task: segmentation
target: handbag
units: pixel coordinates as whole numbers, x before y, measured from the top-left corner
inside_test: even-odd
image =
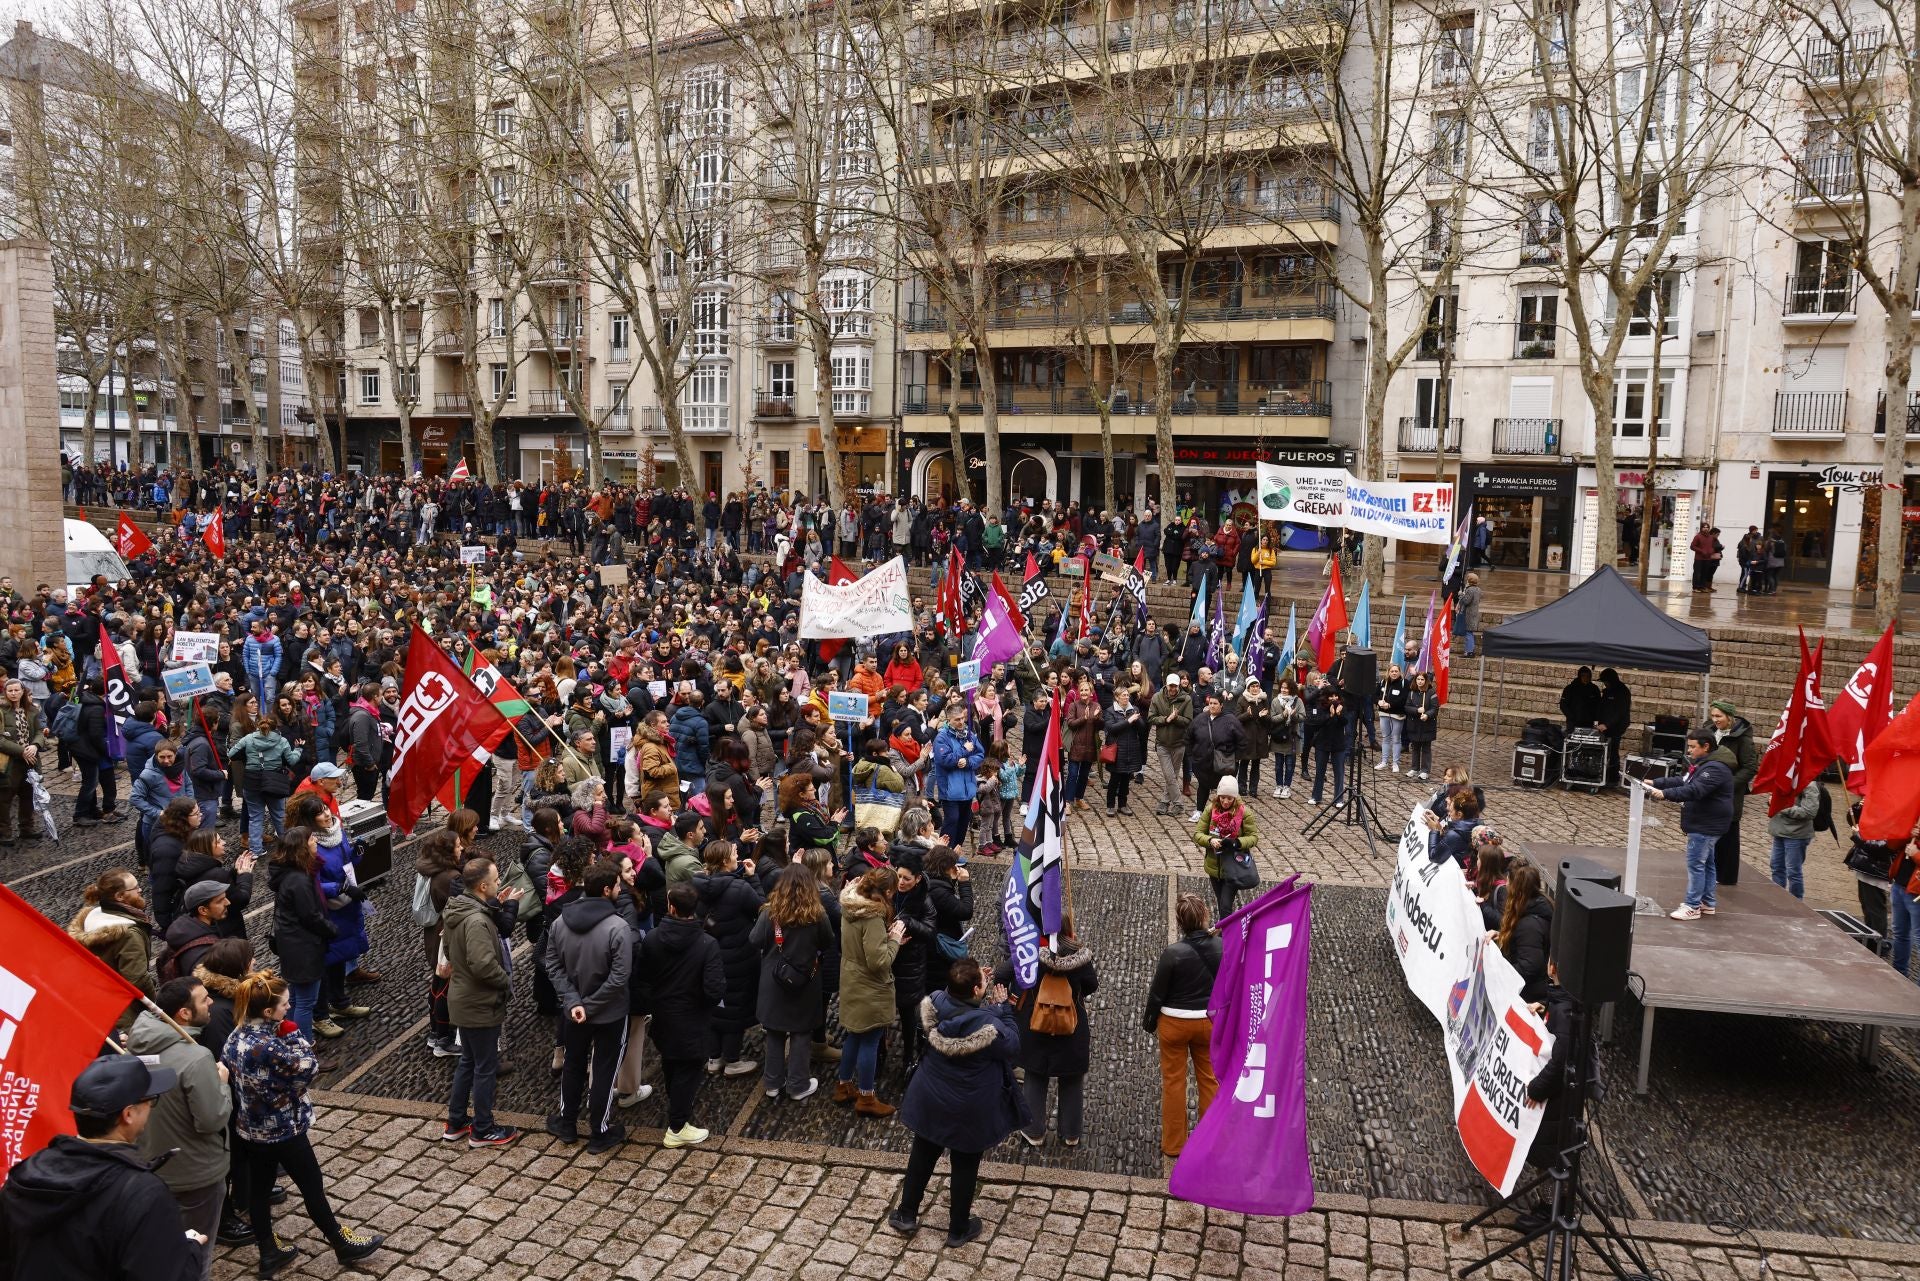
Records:
[[[1223,775],[1233,774],[1237,769],[1238,763],[1237,756],[1231,751],[1216,748],[1211,752],[1210,760],[1213,771],[1218,774]]]
[[[774,941],[772,970],[775,981],[783,989],[791,993],[799,993],[805,991],[815,974],[819,973],[820,959],[816,950],[810,970],[803,970],[789,959],[784,951],[784,935],[782,927],[777,921],[774,926]]]
[[[970,953],[968,945],[958,938],[937,932],[935,939],[941,955],[950,962],[968,957]]]
[[[1112,765],[1117,763],[1117,744],[1110,742],[1099,748],[1098,761],[1103,764]]]
[[[504,886],[522,891],[516,921],[523,925],[529,925],[540,917],[544,910],[544,896],[534,885],[524,863],[520,862],[514,867],[513,871],[504,875],[502,879]]]
[[[884,833],[890,834],[897,830],[905,805],[905,794],[878,788],[863,787],[853,789],[855,827],[871,826]]]
[[[1253,890],[1261,883],[1251,852],[1239,846],[1238,838],[1229,838],[1218,853],[1218,863],[1222,879],[1234,890]]]

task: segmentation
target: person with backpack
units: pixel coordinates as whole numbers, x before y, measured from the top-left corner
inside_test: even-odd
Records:
[[[119,822],[125,814],[115,808],[117,796],[114,761],[108,756],[104,684],[99,676],[87,681],[77,701],[62,707],[55,715],[53,725],[57,740],[71,755],[80,770],[80,783],[73,813],[76,828],[90,828],[102,822]]]
[[[202,825],[187,837],[176,870],[176,884],[189,887],[210,879],[228,886],[229,911],[226,917],[216,923],[216,933],[223,938],[246,938],[245,912],[251,904],[254,881],[254,857],[244,850],[231,864],[227,860],[226,840],[215,829]]]
[[[837,945],[816,878],[803,863],[791,863],[778,874],[763,910],[753,924],[748,944],[761,956],[756,1015],[766,1034],[763,1092],[769,1100],[783,1093],[797,1101],[816,1093],[819,1081],[808,1074],[813,1032],[821,1025],[824,1003],[823,962]]]
[[[264,711],[259,717],[252,730],[233,744],[229,752],[230,765],[241,771],[241,785],[246,807],[249,849],[257,856],[264,851],[264,836],[269,827],[276,835],[284,831],[285,803],[294,790],[299,753],[278,731],[278,723],[273,713]]]
[[[209,949],[223,937],[219,926],[231,913],[230,889],[224,882],[209,880],[195,883],[187,887],[181,898],[182,911],[165,930],[164,941],[158,960],[156,978],[163,985],[171,980],[192,975]]]
[[[708,842],[703,851],[704,870],[690,880],[699,898],[703,926],[719,944],[727,982],[723,1007],[713,1015],[706,1067],[709,1074],[724,1071],[728,1077],[751,1074],[760,1064],[744,1057],[742,1047],[745,1031],[753,1025],[761,967],[758,949],[751,944],[752,929],[765,901],[756,881],[754,861],[740,859],[733,841],[717,839]]]
[[[1020,1135],[1030,1147],[1038,1147],[1046,1140],[1049,1085],[1058,1082],[1055,1129],[1066,1147],[1078,1147],[1083,1137],[1084,1083],[1091,1061],[1091,1035],[1086,1000],[1099,986],[1092,950],[1075,938],[1070,916],[1063,920],[1059,951],[1044,947],[1039,951],[1039,981],[1014,1003],[1019,1040],[1017,1061],[1023,1070],[1025,1098],[1030,1119]]]
[[[1190,1133],[1187,1117],[1187,1080],[1190,1060],[1198,1089],[1198,1116],[1204,1115],[1218,1089],[1210,1058],[1211,1022],[1208,1003],[1223,954],[1218,933],[1209,927],[1207,904],[1201,895],[1181,892],[1175,900],[1175,918],[1181,937],[1162,951],[1150,982],[1142,1028],[1157,1037],[1161,1070],[1161,1138],[1163,1155],[1179,1157]]]
[[[1805,898],[1803,868],[1807,847],[1823,814],[1829,831],[1832,825],[1831,802],[1818,780],[1808,784],[1791,804],[1769,819],[1768,830],[1771,838],[1770,875],[1774,884],[1786,889],[1797,898]]]

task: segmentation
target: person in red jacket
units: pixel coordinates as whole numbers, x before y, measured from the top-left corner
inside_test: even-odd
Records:
[[[887,686],[897,686],[909,693],[924,687],[924,674],[921,665],[908,645],[903,642],[897,644],[884,674]]]

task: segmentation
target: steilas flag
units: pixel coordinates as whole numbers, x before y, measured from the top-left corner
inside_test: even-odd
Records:
[[[1847,768],[1845,783],[1850,792],[1863,793],[1866,785],[1865,752],[1893,718],[1893,626],[1891,622],[1826,714],[1832,745]]]
[[[1900,843],[1906,841],[1920,821],[1920,694],[1916,696],[1865,750],[1865,790],[1860,820],[1856,830],[1861,839]]]
[[[1315,651],[1316,666],[1322,671],[1328,671],[1337,653],[1339,635],[1348,630],[1350,623],[1345,604],[1339,558],[1335,557],[1331,562],[1329,583],[1306,629],[1305,644]]]
[[[215,558],[224,559],[226,549],[224,535],[224,518],[222,510],[216,509],[204,529],[202,536],[204,543]]]
[[[501,711],[423,630],[415,630],[410,639],[394,738],[387,812],[390,821],[403,833],[409,833],[432,799],[455,771],[475,758],[476,749],[487,751],[511,727]]]
[[[120,511],[118,515],[115,539],[116,549],[123,560],[130,560],[152,550],[152,542],[135,524],[126,512]]]
[[[1306,1103],[1306,1032],[1312,887],[1288,879],[1254,902],[1220,921],[1222,957],[1209,1002],[1212,1027],[1210,1050],[1220,1088],[1173,1167],[1169,1191],[1183,1200],[1248,1214],[1291,1215],[1307,1211],[1315,1202],[1308,1151]]]
[[[76,1132],[68,1102],[72,1081],[100,1053],[120,1014],[142,994],[59,926],[0,885],[0,936],[8,940],[0,961],[0,1101],[0,1183],[15,1164],[46,1146],[56,1135]]]
[[[843,586],[857,581],[856,576],[851,573],[838,556],[838,554],[830,555],[828,581],[830,586]],[[845,638],[823,640],[820,644],[820,654],[823,662],[831,662],[845,644]]]
[[[1769,793],[1769,817],[1794,804],[1805,788],[1836,758],[1828,734],[1827,713],[1819,691],[1820,664],[1825,638],[1810,655],[1802,631],[1800,635],[1801,663],[1794,687],[1756,771],[1750,790]]]
[[[1027,556],[1022,588],[1017,603],[1017,611],[1023,621],[1022,631],[1024,631],[1024,620],[1036,616],[1036,609],[1048,598],[1049,590],[1033,555],[1030,551]]]

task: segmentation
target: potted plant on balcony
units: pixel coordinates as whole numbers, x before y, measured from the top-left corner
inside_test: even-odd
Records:
[[[1530,359],[1549,358],[1553,355],[1553,347],[1549,344],[1538,340],[1525,343],[1519,353],[1522,358]]]

